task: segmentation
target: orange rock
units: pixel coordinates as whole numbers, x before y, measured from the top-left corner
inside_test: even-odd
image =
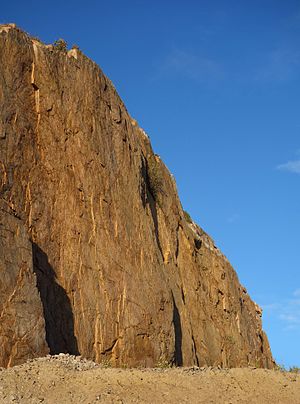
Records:
[[[1,294],[1,304],[17,285],[23,263],[22,245],[26,246],[26,271],[30,274],[25,288],[15,291],[17,299],[24,299],[24,303],[14,306],[13,312],[5,305],[1,306],[2,315],[11,319],[0,323],[0,339],[7,341],[0,354],[0,365],[7,366],[16,346],[22,346],[16,360],[46,354],[46,341],[51,353],[67,352],[81,355],[99,362],[107,361],[116,366],[153,366],[162,362],[180,365],[247,366],[273,367],[272,355],[255,305],[243,290],[232,267],[203,230],[186,219],[178,197],[174,180],[160,158],[153,153],[149,139],[130,116],[112,84],[95,64],[79,51],[69,53],[42,44],[11,25],[9,29],[0,29],[0,127],[5,136],[0,136],[0,183],[1,201],[9,207],[8,213],[1,213],[1,220],[17,220],[12,235],[1,244],[0,256],[14,256],[13,266],[6,258],[1,261]],[[19,326],[18,318],[28,319],[29,334],[24,338]],[[36,285],[31,269],[31,264],[36,275]],[[43,321],[47,335],[43,339]],[[41,315],[43,305],[44,321]]]

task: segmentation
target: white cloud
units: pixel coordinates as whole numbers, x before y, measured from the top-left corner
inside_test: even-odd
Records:
[[[295,160],[293,161],[288,161],[287,163],[281,164],[277,166],[277,169],[294,173],[300,174],[300,160]]]
[[[278,48],[267,53],[263,61],[263,65],[259,68],[257,72],[256,79],[263,81],[285,81],[294,79],[299,73],[300,59],[300,53],[298,49]]]
[[[182,50],[178,49],[173,49],[166,57],[162,63],[160,67],[161,73],[166,74],[178,74],[197,81],[218,80],[223,78],[223,71],[220,65],[214,60],[205,56],[196,54]]]
[[[289,323],[296,324],[300,323],[300,317],[293,314],[291,314],[283,313],[279,315],[279,317],[280,319]]]
[[[277,310],[281,308],[281,304],[277,303],[271,303],[269,304],[265,304],[261,305],[261,306],[264,312],[265,311],[272,311]]]
[[[230,224],[235,222],[239,220],[240,219],[240,215],[237,213],[235,213],[233,214],[227,218],[227,222],[230,223]]]
[[[283,299],[279,302],[262,305],[264,311],[266,316],[271,317],[277,317],[284,325],[283,329],[288,330],[300,330],[300,289],[296,289],[292,294],[293,298]]]

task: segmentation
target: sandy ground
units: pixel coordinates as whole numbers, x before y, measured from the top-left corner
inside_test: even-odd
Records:
[[[278,371],[271,371],[251,368],[239,369],[187,368],[159,369],[123,369],[105,368],[88,361],[83,361],[78,358],[62,355],[55,357],[41,358],[16,367],[0,371],[0,403],[7,403],[108,403],[248,403],[286,403],[291,404],[300,402],[300,374]]]

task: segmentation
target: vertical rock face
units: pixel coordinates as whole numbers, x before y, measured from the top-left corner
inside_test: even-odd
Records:
[[[267,339],[261,328],[260,309],[251,300],[229,263],[207,235],[194,223],[186,218],[177,195],[175,182],[160,158],[153,153],[148,137],[130,116],[111,83],[94,63],[77,50],[66,51],[34,40],[14,26],[9,25],[0,27],[0,193],[2,210],[0,224],[0,281],[1,337],[0,365],[10,365],[23,358],[45,354],[48,346],[51,353],[66,352],[77,353],[100,362],[109,359],[112,365],[153,366],[162,361],[179,365],[274,366]]]
[[[32,247],[26,230],[22,222],[6,204],[0,199],[0,312],[0,366],[10,366],[21,363],[28,358],[34,357],[38,353],[42,355],[48,354],[48,347],[45,338],[45,324],[43,316],[42,305],[36,287],[36,278],[33,271],[32,258]]]

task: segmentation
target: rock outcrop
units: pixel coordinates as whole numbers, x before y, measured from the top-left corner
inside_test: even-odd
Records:
[[[271,368],[274,364],[266,336],[262,330],[260,310],[239,283],[236,273],[208,235],[185,215],[178,197],[174,180],[160,158],[153,153],[148,136],[130,116],[112,84],[97,66],[77,49],[67,50],[60,46],[44,45],[12,25],[0,26],[0,253],[0,366],[9,366],[46,353],[56,354],[62,352],[81,355],[99,362],[108,361],[115,366],[154,366],[161,362],[182,365],[258,366]]]
[[[43,315],[42,304],[36,286],[36,279],[33,272],[32,251],[32,246],[29,240],[27,232],[23,223],[13,210],[7,205],[5,200],[0,199],[0,366],[4,367],[14,365],[24,361],[24,358],[31,357],[37,353],[43,355],[48,353],[48,347],[45,338],[45,323]]]

